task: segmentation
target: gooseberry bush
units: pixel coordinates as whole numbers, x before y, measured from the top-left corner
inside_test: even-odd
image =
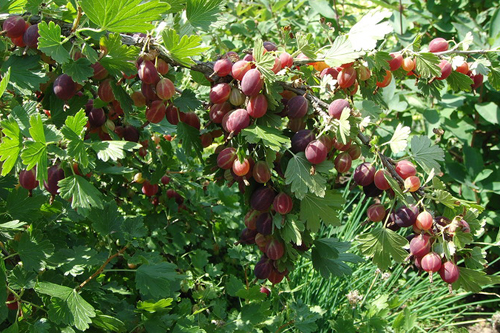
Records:
[[[499,49],[482,43],[472,32],[450,39],[419,33],[411,40],[398,38],[390,22],[391,11],[371,11],[344,30],[324,18],[318,21],[327,37],[320,46],[314,36],[289,22],[265,27],[276,32],[250,34],[242,26],[229,34],[223,25],[229,10],[236,16],[244,14],[245,4],[222,4],[218,1],[110,1],[86,0],[43,3],[10,0],[2,4],[1,67],[1,228],[0,300],[0,317],[11,331],[95,330],[120,332],[211,331],[280,331],[291,325],[299,331],[315,331],[316,311],[285,295],[294,291],[288,277],[302,260],[310,261],[323,279],[349,275],[362,260],[371,260],[383,272],[398,264],[429,273],[429,287],[441,280],[454,292],[460,290],[479,292],[483,287],[500,282],[497,276],[485,274],[486,252],[476,240],[484,234],[484,206],[480,200],[464,199],[443,176],[442,163],[450,158],[441,146],[442,128],[399,120],[398,115],[413,106],[394,91],[413,91],[431,104],[453,94],[479,94],[500,89]],[[369,202],[364,231],[351,240],[318,237],[321,228],[342,226],[346,192],[362,193],[360,202]],[[271,14],[296,4],[281,1],[263,8]],[[333,11],[324,1],[300,7],[318,12],[318,3]]]

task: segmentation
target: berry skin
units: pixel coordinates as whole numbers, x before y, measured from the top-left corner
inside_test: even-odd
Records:
[[[369,220],[374,222],[378,222],[382,221],[385,217],[386,215],[386,211],[383,205],[379,204],[374,204],[369,207],[367,211],[367,215]]]
[[[433,223],[433,219],[432,215],[428,212],[427,211],[423,211],[418,215],[416,220],[415,225],[418,229],[425,230],[430,230],[432,227]]]
[[[448,42],[443,38],[434,38],[429,44],[429,51],[433,53],[440,52],[442,52],[448,50]]]
[[[389,183],[386,178],[386,177],[390,177],[390,175],[388,171],[383,169],[381,169],[376,172],[374,176],[374,180],[375,186],[381,190],[387,190],[391,188]]]
[[[429,272],[433,273],[439,271],[442,265],[441,264],[441,258],[438,254],[434,252],[430,252],[423,257],[422,258],[420,263],[423,270]]]
[[[419,190],[421,184],[420,179],[416,176],[411,176],[407,178],[406,178],[404,182],[405,191],[406,190],[408,190],[410,192],[415,192],[418,190]]]
[[[443,281],[447,283],[451,284],[457,281],[459,277],[460,274],[458,266],[453,263],[454,262],[448,261],[444,263],[443,263],[439,271],[439,273]]]
[[[395,167],[396,173],[397,173],[404,179],[405,179],[411,176],[415,176],[416,174],[416,167],[410,162],[406,160],[402,160],[397,163]]]

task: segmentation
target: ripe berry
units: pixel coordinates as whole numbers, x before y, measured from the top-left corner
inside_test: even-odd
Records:
[[[349,153],[345,152],[338,154],[334,161],[334,163],[336,170],[340,173],[344,173],[349,171],[351,167],[352,163],[352,159]]]
[[[348,88],[352,86],[356,80],[357,75],[356,71],[353,67],[349,67],[347,68],[343,68],[340,72],[337,77],[338,84],[340,88]]]
[[[415,192],[418,190],[419,190],[421,184],[420,179],[416,176],[410,176],[404,180],[404,188],[410,192]]]
[[[225,83],[220,83],[212,87],[212,88],[209,94],[209,97],[212,103],[217,104],[223,103],[228,100],[231,92],[231,88],[229,84]]]
[[[264,211],[268,210],[273,203],[276,194],[271,187],[264,186],[254,191],[250,198],[250,207],[258,211]]]
[[[20,185],[24,188],[28,190],[32,190],[38,187],[39,183],[36,179],[36,168],[33,168],[29,170],[24,170],[20,171],[19,175],[19,179]]]
[[[219,77],[223,77],[228,75],[232,72],[231,71],[233,65],[231,61],[231,60],[227,59],[221,59],[215,62],[214,67],[214,73],[216,73]]]
[[[254,166],[252,174],[256,182],[261,183],[263,184],[268,182],[271,178],[271,172],[266,162],[264,161],[257,161]]]
[[[151,184],[149,181],[145,180],[142,187],[142,193],[147,196],[150,197],[156,194],[157,193],[159,188],[157,184]]]
[[[344,99],[336,99],[329,105],[328,110],[330,116],[336,119],[340,119],[342,113],[345,108],[348,108],[350,111],[350,105],[348,100]]]
[[[370,163],[365,162],[361,164],[355,169],[353,178],[356,183],[361,186],[366,186],[372,183],[373,183],[374,179],[375,170],[374,166]]]
[[[248,115],[254,118],[259,118],[265,115],[267,111],[268,107],[268,103],[266,98],[262,93],[261,95],[260,93],[256,95],[251,97],[248,102],[246,110],[247,110]]]
[[[414,255],[416,257],[422,257],[428,253],[430,252],[431,244],[430,240],[430,236],[425,234],[421,234],[421,235],[414,237],[410,242],[410,253]]]
[[[440,38],[440,37],[432,40],[429,44],[429,51],[433,53],[440,52],[442,52],[448,50],[448,43],[444,38]]]
[[[62,74],[55,79],[53,87],[54,94],[59,98],[63,100],[68,100],[72,98],[76,93],[77,89],[76,83],[71,79],[71,77],[66,74]]]
[[[436,78],[439,80],[443,80],[447,78],[451,73],[452,72],[452,68],[451,64],[447,61],[443,59],[439,64],[440,70],[441,68],[441,76]]]
[[[243,159],[243,161],[241,161],[241,163],[239,159],[235,159],[233,163],[232,168],[233,172],[238,176],[243,176],[247,174],[250,170],[250,160],[247,158]]]
[[[433,223],[433,219],[432,215],[428,212],[427,211],[423,211],[417,216],[416,220],[415,225],[418,229],[425,230],[430,230],[432,227]]]
[[[381,190],[387,190],[391,188],[389,183],[386,178],[386,177],[390,177],[390,175],[388,171],[384,169],[378,169],[374,176],[374,180],[375,186]]]
[[[420,262],[421,268],[425,271],[433,273],[439,271],[441,267],[441,258],[438,254],[434,252],[431,252],[422,257],[422,258]]]
[[[402,64],[403,60],[402,55],[398,53],[391,53],[390,55],[392,58],[393,59],[389,61],[390,70],[393,71],[394,71],[400,68]]]
[[[19,37],[23,35],[26,29],[26,23],[22,17],[20,16],[11,16],[6,19],[3,24],[3,30],[7,32],[6,33],[8,37],[13,38]]]
[[[293,201],[291,197],[285,193],[281,192],[275,198],[273,202],[273,207],[276,212],[283,215],[287,214],[292,210],[293,206]]]
[[[309,162],[313,164],[317,164],[321,163],[325,160],[327,156],[328,150],[324,143],[319,140],[312,140],[307,146],[305,150],[305,154],[306,158]]]
[[[439,273],[443,281],[447,283],[451,284],[457,281],[459,277],[460,274],[459,269],[457,265],[450,261],[446,261],[448,262],[443,263],[439,271]]]
[[[374,222],[378,222],[382,221],[385,217],[386,215],[386,211],[383,205],[379,204],[374,204],[369,207],[367,211],[367,215],[369,220]]]
[[[254,96],[258,94],[262,89],[264,82],[261,73],[256,69],[249,69],[244,75],[241,81],[241,89],[244,94],[248,96]]]
[[[416,174],[416,168],[411,162],[406,160],[398,161],[395,167],[396,172],[404,179],[405,179],[411,176],[415,176]]]
[[[381,82],[379,81],[376,82],[376,85],[381,88],[387,87],[390,83],[392,79],[392,72],[388,70],[386,70],[386,74]]]
[[[223,149],[218,155],[217,159],[217,163],[218,167],[222,169],[227,169],[225,170],[232,168],[233,163],[237,156],[236,155],[236,149],[232,147],[230,147]]]

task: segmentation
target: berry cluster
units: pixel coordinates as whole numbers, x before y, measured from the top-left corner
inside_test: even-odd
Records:
[[[291,193],[289,186],[285,185],[281,164],[282,159],[286,161],[294,154],[302,153],[311,165],[311,172],[315,173],[315,166],[328,160],[332,161],[339,174],[349,172],[353,161],[361,156],[361,147],[355,142],[341,143],[331,131],[307,124],[314,116],[308,97],[288,90],[281,92],[281,104],[276,108],[269,108],[263,77],[255,63],[253,54],[247,54],[241,59],[235,52],[229,52],[214,63],[214,70],[219,79],[213,83],[209,96],[211,103],[209,116],[213,126],[221,126],[226,141],[215,150],[217,168],[230,185],[237,181],[241,192],[248,193],[250,209],[247,213],[244,220],[246,228],[241,233],[240,244],[256,244],[263,254],[261,260],[256,264],[254,272],[257,279],[266,279],[275,284],[280,282],[293,267],[294,254],[290,255],[290,249],[295,253],[308,250],[310,243],[305,241],[300,245],[283,241],[278,225],[283,226],[287,221],[287,216],[298,212],[298,204],[294,205],[295,199]],[[269,112],[278,115],[288,124],[284,134],[290,137],[291,145],[290,150],[278,153],[274,161],[267,161],[262,147],[242,143],[239,133]],[[291,56],[286,51],[278,52],[275,45],[264,41],[264,49],[275,57],[272,72],[281,73],[296,69]],[[337,98],[329,105],[328,112],[331,119],[339,119],[343,111],[351,113],[351,104],[347,99]],[[307,231],[303,231],[302,239],[309,239]]]
[[[414,232],[410,237],[410,252],[416,267],[430,273],[438,272],[445,283],[454,283],[459,277],[459,269],[453,261],[447,260],[443,263],[442,254],[432,251],[433,242],[452,241],[453,237],[457,230],[466,233],[470,232],[469,224],[459,215],[453,221],[443,216],[434,217],[427,209],[420,212],[416,205],[402,206],[395,210],[387,210],[382,203],[374,203],[367,209],[368,220],[375,222],[386,221],[385,226],[393,230],[412,227]],[[356,168],[354,175],[354,181],[361,186],[368,197],[378,196],[384,191],[388,191],[390,196],[395,196],[387,178],[392,177],[388,171],[384,169],[375,170],[374,166],[369,163],[363,163]],[[420,190],[420,180],[417,175],[416,167],[409,161],[403,160],[395,163],[394,171],[404,180],[403,189],[409,192]]]

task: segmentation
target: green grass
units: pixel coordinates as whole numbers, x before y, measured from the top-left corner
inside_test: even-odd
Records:
[[[385,272],[380,272],[370,260],[354,266],[352,276],[323,278],[313,267],[311,260],[302,260],[290,275],[291,285],[303,285],[293,296],[311,306],[320,306],[325,312],[318,324],[320,328],[319,332],[333,332],[335,322],[353,324],[356,331],[363,332],[379,331],[383,332],[398,331],[392,329],[394,323],[399,321],[406,325],[398,332],[452,332],[457,325],[476,323],[475,318],[491,317],[492,312],[477,312],[480,307],[494,308],[500,299],[496,294],[479,301],[466,301],[472,293],[457,291],[450,292],[447,285],[436,275],[433,283],[430,283],[428,273],[418,274],[411,263],[397,264]],[[366,210],[372,201],[361,193],[357,193],[347,201],[341,219],[345,222],[342,227],[321,229],[320,237],[334,237],[344,241],[350,241],[371,226],[361,224],[366,218]],[[349,304],[347,293],[356,291],[364,298],[355,304]],[[350,251],[359,254],[355,247]],[[349,330],[345,327],[338,332]]]

